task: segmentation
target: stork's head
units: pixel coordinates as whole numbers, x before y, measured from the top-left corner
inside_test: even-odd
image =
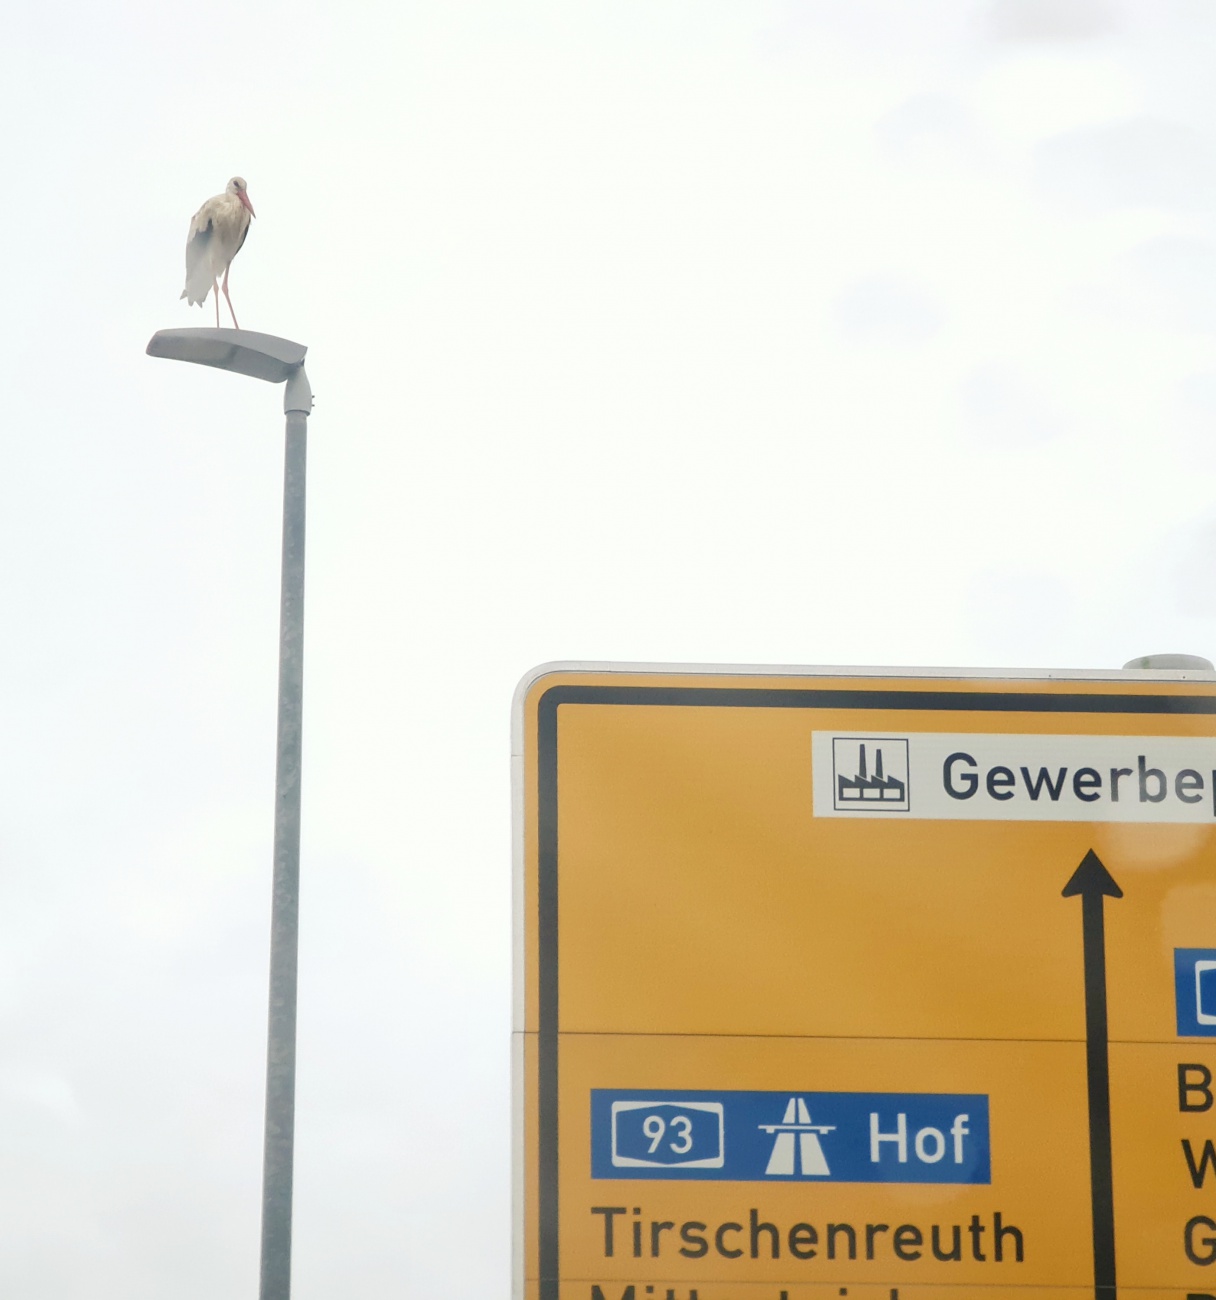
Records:
[[[236,197],[249,212],[251,216],[257,216],[248,197],[246,181],[241,177],[233,177],[228,183],[226,189],[227,193]]]

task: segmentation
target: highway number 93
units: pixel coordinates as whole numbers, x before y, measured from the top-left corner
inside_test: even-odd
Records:
[[[618,1100],[612,1104],[612,1164],[616,1167],[670,1167],[674,1166],[715,1168],[722,1167],[724,1151],[724,1114],[722,1103]]]

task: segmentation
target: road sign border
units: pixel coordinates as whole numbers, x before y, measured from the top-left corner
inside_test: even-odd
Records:
[[[558,1043],[559,1038],[557,844],[557,721],[561,704],[850,709],[880,709],[1004,713],[1070,713],[1216,715],[1216,695],[1049,693],[1040,691],[948,690],[945,684],[992,680],[1009,684],[1039,682],[1213,685],[1216,675],[1208,672],[1123,670],[1097,671],[1012,670],[743,668],[552,663],[530,671],[517,686],[513,711],[512,764],[513,771],[515,942],[515,1010],[513,1038],[522,1046],[524,1040],[524,813],[526,793],[525,714],[529,693],[544,677],[583,673],[588,675],[806,678],[807,685],[775,686],[556,682],[536,698],[538,839],[537,964],[538,1022],[537,1026],[538,1260],[539,1300],[560,1300],[559,1222]],[[512,1108],[516,1167],[513,1172],[513,1297],[522,1300],[526,1286],[527,1249],[524,1210],[527,1141],[524,1072],[521,1068]],[[926,680],[926,688],[821,687],[813,683],[820,678]]]

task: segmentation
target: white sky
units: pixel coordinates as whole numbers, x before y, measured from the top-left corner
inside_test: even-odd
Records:
[[[311,430],[296,1297],[500,1297],[508,1295],[509,699],[524,670],[549,659],[1109,667],[1153,650],[1216,651],[1216,136],[1212,0],[368,0],[212,0],[207,5],[51,0],[6,12],[0,59],[7,276],[0,318],[7,459],[0,481],[2,810],[0,814],[0,1294],[31,1300],[196,1300],[253,1293],[256,1281],[281,479],[281,391],[145,358],[154,329],[214,320],[179,301],[185,231],[196,206],[241,173],[259,214],[231,278],[241,324],[307,342],[317,403]]]

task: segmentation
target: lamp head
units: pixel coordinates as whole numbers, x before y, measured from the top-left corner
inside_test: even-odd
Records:
[[[246,330],[198,327],[161,330],[154,335],[147,346],[147,355],[174,359],[231,371],[275,383],[284,383],[302,366],[307,350],[305,346],[286,339]]]

